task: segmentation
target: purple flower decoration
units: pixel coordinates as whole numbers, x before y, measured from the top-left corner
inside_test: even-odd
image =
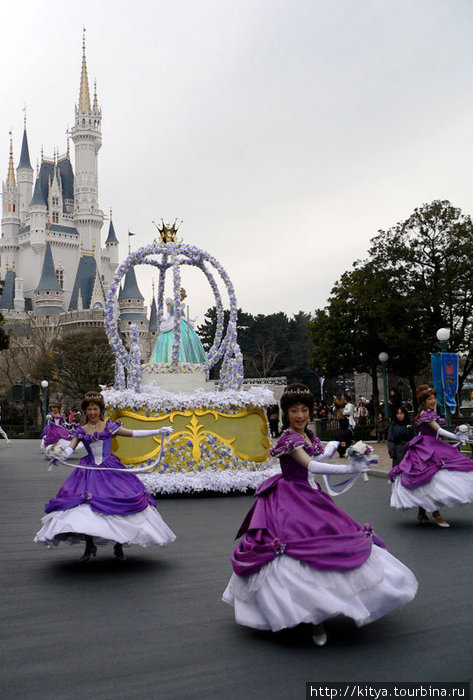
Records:
[[[374,529],[372,525],[368,523],[365,523],[363,526],[363,530],[365,535],[368,537],[373,537],[374,535]]]
[[[91,493],[88,491],[84,491],[81,495],[82,500],[86,501],[90,501],[93,497],[92,493]]]

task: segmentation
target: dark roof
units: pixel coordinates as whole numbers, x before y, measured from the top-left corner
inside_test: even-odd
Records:
[[[15,282],[16,274],[12,269],[6,272],[5,278],[3,292],[0,298],[0,309],[13,309],[14,304],[15,288]]]
[[[126,274],[124,283],[123,288],[121,288],[119,292],[118,299],[137,299],[144,300],[144,298],[139,290],[137,283],[136,278],[134,267],[131,267]]]
[[[157,331],[157,308],[155,298],[153,297],[150,310],[149,331],[153,332]]]
[[[83,309],[89,309],[94,286],[95,277],[97,270],[95,258],[89,255],[83,255],[80,260],[73,289],[69,306],[69,310],[77,310],[78,306],[79,289],[81,294]]]
[[[35,291],[56,291],[62,289],[56,276],[54,263],[49,240],[46,244],[43,266],[41,277]]]
[[[72,226],[70,227],[57,224],[51,224],[51,227],[48,226],[48,230],[66,233],[74,235],[79,235],[77,229]],[[30,231],[30,224],[21,229],[20,233],[26,233]]]
[[[120,316],[120,320],[127,321],[146,321],[148,320],[145,314],[144,313],[129,312],[129,313],[125,311],[125,312],[121,313]]]
[[[58,166],[59,174],[61,180],[62,188],[63,200],[74,200],[74,176],[70,160],[66,157],[58,162]]]
[[[36,314],[56,314],[63,313],[64,310],[59,304],[55,306],[41,306],[36,308],[35,311]]]
[[[40,167],[40,171],[39,176],[42,195],[45,204],[47,204],[49,192],[49,184],[50,178],[52,178],[54,174],[54,164],[49,162],[43,162]]]
[[[39,205],[48,206],[45,199],[44,201],[41,184],[39,176],[36,180],[35,185],[33,196],[30,205]]]
[[[28,145],[27,137],[26,128],[24,129],[23,138],[21,152],[19,164],[17,169],[24,168],[32,169],[30,161]]]
[[[112,243],[118,243],[115,232],[112,219],[111,221],[110,219],[109,231],[108,232],[108,236],[105,242],[106,245]]]

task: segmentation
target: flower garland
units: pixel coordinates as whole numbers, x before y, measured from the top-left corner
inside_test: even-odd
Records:
[[[208,359],[203,367],[208,371],[223,357],[223,374],[220,385],[221,390],[241,388],[243,378],[243,364],[241,360],[241,353],[237,345],[237,302],[232,283],[225,270],[216,259],[195,246],[183,244],[154,242],[131,253],[118,267],[109,288],[105,311],[105,327],[110,344],[116,358],[117,373],[116,381],[121,382],[125,369],[133,374],[132,385],[139,391],[138,372],[136,365],[136,352],[133,358],[127,351],[120,337],[114,312],[117,291],[121,280],[131,267],[140,264],[151,264],[160,268],[158,291],[158,324],[162,317],[165,276],[167,269],[172,265],[173,277],[173,287],[175,306],[175,320],[171,371],[179,372],[180,323],[182,312],[180,297],[180,265],[187,264],[194,265],[203,271],[213,290],[217,309],[217,327],[214,342],[208,354]],[[230,303],[229,321],[226,333],[222,340],[224,315],[221,296],[213,275],[208,266],[212,266],[219,274],[226,288]],[[148,260],[147,256],[161,254],[161,262],[154,260]]]
[[[139,392],[141,388],[142,375],[140,359],[141,361],[141,354],[138,339],[137,325],[133,323],[130,327],[131,334],[130,351],[128,386],[132,388],[135,392]]]
[[[107,389],[102,392],[109,413],[117,409],[145,410],[149,413],[168,413],[175,410],[182,410],[199,408],[204,409],[231,410],[235,412],[243,408],[250,409],[254,407],[265,408],[274,402],[274,394],[269,390],[262,387],[254,387],[250,389],[207,391],[201,388],[195,390],[192,394],[176,393],[160,390],[152,394],[144,392],[137,393],[129,388],[125,390]]]

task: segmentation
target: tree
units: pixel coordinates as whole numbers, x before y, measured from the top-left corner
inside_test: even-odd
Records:
[[[463,215],[460,209],[453,207],[450,202],[438,200],[416,209],[408,219],[385,232],[381,230],[372,241],[369,253],[371,261],[388,275],[392,283],[397,282],[410,309],[417,318],[415,330],[417,343],[413,337],[408,345],[411,349],[416,345],[418,353],[424,352],[426,356],[439,349],[435,331],[444,326],[451,330],[450,349],[459,353],[462,360],[459,381],[459,391],[473,367],[473,227],[471,217]]]
[[[55,340],[49,351],[40,358],[32,370],[32,376],[38,380],[46,379],[56,385],[59,392],[71,397],[81,397],[88,391],[99,389],[99,384],[113,384],[115,359],[103,328],[96,328],[84,333],[71,333]]]
[[[329,374],[339,374],[351,371],[367,372],[372,376],[374,397],[377,402],[377,376],[379,351],[388,351],[390,368],[399,375],[407,378],[415,397],[415,378],[429,367],[430,353],[437,350],[436,332],[442,325],[452,328],[452,349],[461,353],[463,361],[460,387],[473,365],[473,239],[471,218],[464,216],[448,202],[434,202],[416,210],[409,219],[386,232],[382,231],[372,240],[368,260],[355,263],[352,270],[344,274],[334,287],[325,309],[316,312],[314,321],[310,325],[316,362]]]

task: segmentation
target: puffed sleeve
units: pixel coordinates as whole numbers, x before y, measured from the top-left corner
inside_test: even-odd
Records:
[[[445,421],[432,409],[427,410],[422,412],[417,420],[415,422],[417,426],[423,423],[428,422],[434,421],[440,424]]]
[[[282,434],[274,448],[272,448],[270,452],[271,456],[278,457],[284,454],[287,454],[297,449],[304,448],[305,442],[303,436],[288,430]]]
[[[121,421],[118,420],[113,422],[107,420],[106,425],[106,429],[109,433],[113,435],[122,425]]]

